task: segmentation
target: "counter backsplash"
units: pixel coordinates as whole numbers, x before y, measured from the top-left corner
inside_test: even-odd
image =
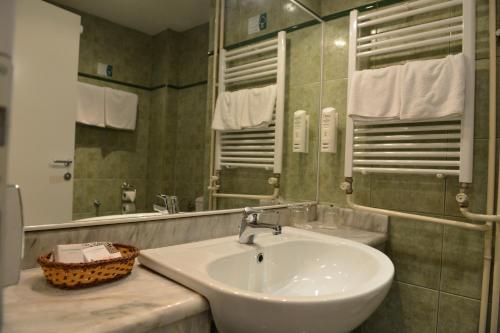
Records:
[[[237,234],[241,218],[241,213],[231,213],[229,214],[211,215],[173,218],[162,220],[117,224],[111,224],[99,226],[73,228],[26,232],[25,239],[25,250],[23,262],[23,269],[33,268],[37,266],[36,260],[39,255],[49,252],[58,244],[83,243],[97,241],[105,241],[133,245],[141,249],[154,248],[228,236]],[[287,225],[289,211],[285,208],[280,210],[280,224]]]

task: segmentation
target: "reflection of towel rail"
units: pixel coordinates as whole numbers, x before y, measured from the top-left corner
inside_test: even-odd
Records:
[[[250,128],[239,130],[217,131],[216,138],[215,170],[220,170],[224,167],[264,168],[273,170],[278,175],[281,171],[284,100],[284,91],[286,48],[286,32],[280,32],[276,38],[228,51],[221,49],[219,75],[219,93],[226,91],[228,86],[242,85],[246,88],[257,86],[259,80],[275,81],[277,88],[277,98],[273,123],[269,126],[261,128]],[[244,160],[231,160],[239,163],[228,163],[228,157],[235,156],[226,153],[230,150],[235,150],[252,155],[252,159]],[[257,153],[264,150],[266,154]],[[271,149],[274,155],[268,154]]]
[[[281,173],[282,163],[285,81],[286,39],[286,32],[279,32],[276,38],[228,51],[221,49],[219,72],[219,93],[226,91],[228,87],[232,90],[242,87],[247,88],[260,86],[269,82],[277,83],[277,97],[275,109],[273,115],[273,121],[269,126],[258,128],[249,128],[238,130],[216,131],[215,164],[215,170],[219,173],[224,168],[239,168],[262,169],[272,171],[277,179]],[[212,182],[210,188],[214,197],[224,198],[265,199],[277,199],[279,194],[279,181],[269,183],[274,186],[273,194],[268,195],[232,194],[217,193],[220,187]]]

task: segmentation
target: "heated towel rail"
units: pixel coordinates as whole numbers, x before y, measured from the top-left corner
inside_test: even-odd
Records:
[[[472,177],[474,110],[475,54],[475,0],[451,0],[447,1],[419,0],[379,10],[375,10],[361,15],[355,10],[350,13],[349,63],[348,68],[349,80],[362,63],[368,62],[376,56],[382,56],[386,59],[401,57],[402,52],[413,51],[427,46],[450,48],[452,44],[461,42],[461,52],[465,55],[466,66],[465,111],[462,117],[454,119],[425,121],[399,121],[361,122],[348,118],[346,126],[345,177],[351,178],[354,172],[371,173],[436,175],[440,177],[447,176],[458,176],[460,183],[472,183]],[[425,14],[425,22],[403,26],[406,18]],[[390,24],[399,26],[392,30],[386,30]]]
[[[476,0],[418,0],[378,10],[374,10],[361,15],[355,10],[350,13],[350,30],[348,74],[350,79],[360,63],[366,64],[374,57],[381,56],[398,58],[404,52],[431,46],[455,49],[459,42],[466,61],[465,112],[460,118],[437,121],[414,121],[358,122],[348,118],[346,124],[345,181],[340,187],[345,190],[347,203],[351,208],[364,211],[452,226],[468,230],[484,232],[483,275],[480,314],[478,332],[485,333],[487,313],[491,263],[492,233],[492,223],[478,224],[400,212],[360,205],[353,202],[353,172],[370,173],[434,175],[440,176],[458,176],[461,191],[456,198],[461,211],[466,218],[479,221],[500,222],[500,216],[469,213],[468,204],[467,187],[472,181],[474,111],[476,4]],[[409,25],[406,18],[425,15],[425,22]],[[398,27],[391,30],[386,27],[391,24]],[[497,328],[491,327],[493,333]]]
[[[254,199],[277,199],[279,192],[279,178],[282,168],[283,131],[284,113],[285,83],[286,41],[286,32],[282,31],[275,38],[246,46],[227,51],[222,49],[220,53],[218,93],[230,90],[234,91],[240,89],[261,86],[265,84],[277,84],[277,98],[272,123],[268,126],[260,128],[251,128],[239,130],[232,130],[216,131],[215,146],[215,170],[217,174],[212,177],[210,189],[214,197],[228,197]],[[272,170],[275,175],[268,180],[270,184],[274,186],[274,193],[270,195],[258,195],[218,193],[220,172],[224,168],[247,168]]]

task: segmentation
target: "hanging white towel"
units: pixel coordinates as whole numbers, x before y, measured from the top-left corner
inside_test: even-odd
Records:
[[[221,92],[217,99],[216,106],[212,123],[212,128],[215,130],[237,130],[241,129],[240,111],[237,105],[238,97],[238,92]]]
[[[106,127],[110,127],[118,129],[135,130],[137,113],[138,96],[135,94],[109,88],[105,88],[105,121]]]
[[[241,109],[241,128],[255,128],[267,126],[272,122],[274,109],[276,103],[277,89],[276,85],[271,85],[266,87],[247,89],[241,98],[246,99],[246,102],[242,102],[244,106]]]
[[[276,85],[271,85],[266,87],[247,89],[243,89],[232,92],[222,92],[217,99],[216,107],[212,124],[212,128],[216,130],[238,130],[244,128],[256,128],[266,126],[272,121],[274,108],[276,103],[276,98],[277,94]]]
[[[403,82],[401,96],[401,119],[425,119],[448,118],[460,116],[464,112],[465,90],[465,60],[463,54],[451,55],[443,59],[418,61],[409,62],[404,65],[403,74]]]
[[[351,78],[348,103],[348,115],[355,120],[373,121],[384,120],[399,119],[401,103],[400,96],[401,96],[400,89],[402,69],[403,66],[399,65],[378,69],[355,71]]]
[[[105,92],[104,88],[85,83],[78,82],[78,92],[77,103],[76,122],[88,125],[101,127],[105,127]]]

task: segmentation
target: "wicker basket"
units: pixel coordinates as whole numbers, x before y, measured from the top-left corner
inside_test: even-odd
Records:
[[[48,282],[57,287],[67,289],[90,287],[95,285],[120,279],[129,275],[133,268],[135,259],[139,255],[139,251],[136,247],[120,244],[112,244],[122,253],[122,258],[116,258],[107,260],[103,260],[87,263],[63,263],[51,261],[52,253],[40,256],[37,260],[41,267]]]

